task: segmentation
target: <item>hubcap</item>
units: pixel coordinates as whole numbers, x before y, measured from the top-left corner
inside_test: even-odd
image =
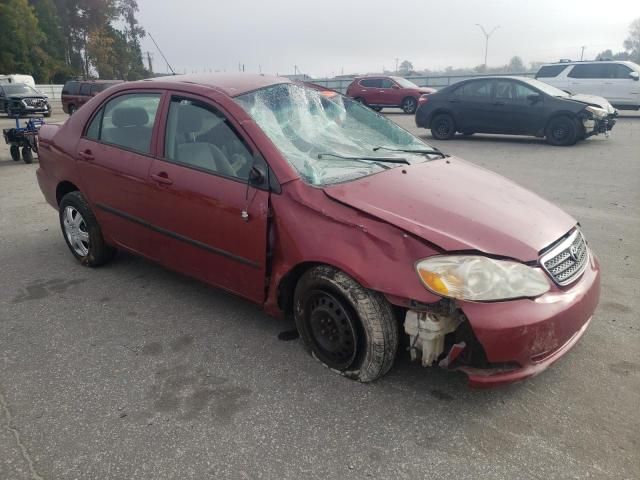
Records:
[[[445,120],[443,120],[438,123],[437,127],[437,131],[439,135],[444,136],[448,135],[450,130],[448,122]]]
[[[564,139],[567,135],[568,131],[566,127],[562,125],[556,125],[554,129],[553,130],[553,134],[556,139],[560,140]]]
[[[415,104],[415,100],[411,99],[407,99],[406,101],[405,99],[404,110],[410,111],[413,110]]]
[[[86,224],[82,216],[78,210],[71,206],[66,206],[63,215],[63,221],[64,231],[68,241],[75,253],[82,257],[88,255],[89,249],[89,236]]]
[[[357,336],[354,321],[352,316],[340,301],[332,295],[323,291],[313,291],[306,304],[305,318],[314,352],[321,361],[333,368],[343,370],[350,366],[356,357]]]

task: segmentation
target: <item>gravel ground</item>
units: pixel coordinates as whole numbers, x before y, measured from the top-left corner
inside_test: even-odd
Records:
[[[279,341],[278,335],[293,328],[289,323],[267,317],[257,307],[138,258],[122,254],[106,268],[91,270],[78,266],[62,240],[55,211],[44,202],[34,177],[37,166],[11,162],[7,146],[0,146],[0,479],[60,479],[351,478],[640,479],[640,327],[637,313],[640,309],[640,114],[623,114],[610,139],[596,137],[569,148],[553,148],[536,139],[477,135],[448,142],[433,141],[425,131],[417,131],[411,116],[389,113],[389,117],[444,150],[507,176],[559,205],[578,218],[603,267],[603,296],[592,325],[582,341],[562,360],[535,379],[493,391],[469,391],[462,375],[420,368],[403,353],[388,376],[373,384],[361,385],[335,375],[305,354],[298,341]],[[0,127],[12,124],[2,117]]]

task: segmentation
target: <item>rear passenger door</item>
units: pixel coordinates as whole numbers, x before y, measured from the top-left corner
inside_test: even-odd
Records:
[[[163,94],[158,91],[140,91],[121,94],[108,100],[91,118],[77,147],[77,168],[82,182],[81,189],[88,198],[105,234],[117,244],[135,252],[154,258],[155,254],[149,247],[149,231],[146,225],[148,221],[146,207],[150,193],[148,174],[153,158],[157,114]]]
[[[265,189],[251,187],[248,180],[254,157],[266,167],[242,129],[222,106],[204,98],[175,93],[168,104],[163,146],[150,171],[151,192],[148,199],[153,245],[165,265],[259,303],[264,302],[265,290],[267,239],[267,222],[269,211],[269,192],[265,181]]]

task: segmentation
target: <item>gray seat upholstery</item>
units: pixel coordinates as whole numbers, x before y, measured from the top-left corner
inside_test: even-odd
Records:
[[[214,145],[207,143],[196,143],[182,143],[177,146],[177,161],[223,174],[229,176],[236,176],[235,172],[226,157],[219,148]]]
[[[149,117],[147,112],[144,108],[138,107],[121,107],[113,110],[111,117],[112,126],[104,126],[102,132],[101,140],[138,151],[145,152],[149,152],[152,133],[152,125],[148,125],[149,121]]]

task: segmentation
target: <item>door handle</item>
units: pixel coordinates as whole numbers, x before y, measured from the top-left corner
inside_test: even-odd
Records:
[[[82,159],[86,161],[92,161],[96,158],[93,155],[91,150],[90,149],[86,149],[86,150],[78,152],[78,156]]]
[[[167,173],[165,172],[160,172],[157,174],[152,174],[150,175],[151,179],[158,183],[158,184],[169,185],[173,184],[173,181],[169,178]]]

